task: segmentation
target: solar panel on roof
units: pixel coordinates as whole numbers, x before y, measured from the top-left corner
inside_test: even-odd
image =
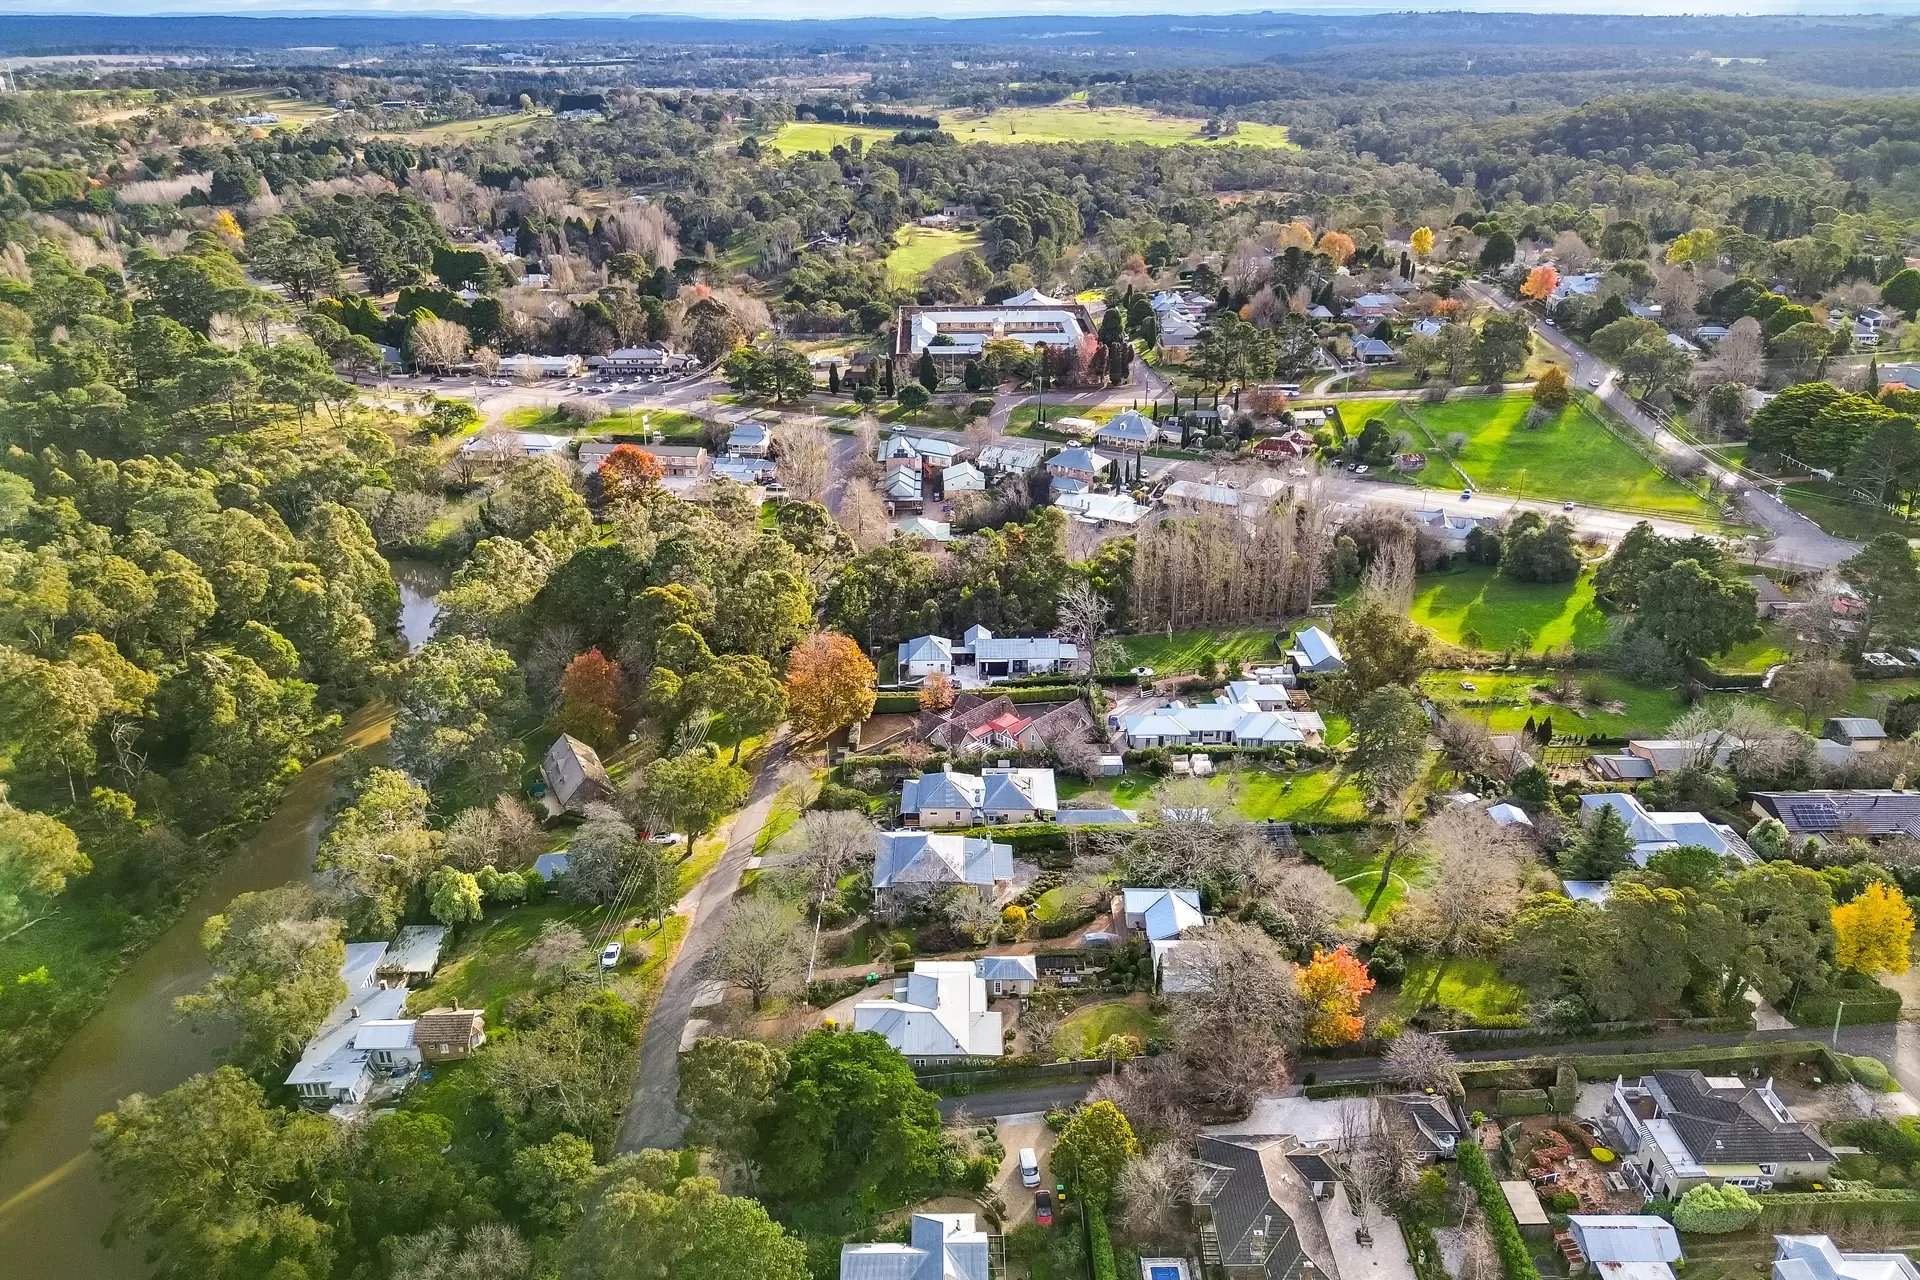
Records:
[[[1799,830],[1828,830],[1837,829],[1841,821],[1838,807],[1827,801],[1804,801],[1790,803],[1787,807]]]

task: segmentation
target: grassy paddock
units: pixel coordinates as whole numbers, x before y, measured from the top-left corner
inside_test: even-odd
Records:
[[[1470,566],[1439,574],[1423,575],[1417,582],[1410,617],[1454,645],[1465,647],[1465,633],[1475,631],[1481,651],[1498,651],[1521,644],[1524,632],[1528,651],[1548,651],[1569,645],[1578,650],[1596,649],[1606,636],[1606,618],[1594,601],[1592,574],[1584,574],[1574,583],[1548,584],[1519,582],[1485,566]]]
[[[1227,662],[1237,659],[1245,665],[1254,665],[1265,659],[1279,660],[1276,645],[1278,628],[1271,625],[1222,629],[1201,629],[1119,637],[1126,651],[1129,666],[1150,666],[1160,675],[1198,672],[1207,657],[1212,656],[1223,669]]]
[[[1144,143],[1157,146],[1234,144],[1271,149],[1299,149],[1288,139],[1286,126],[1242,122],[1236,135],[1211,139],[1202,132],[1202,120],[1161,114],[1134,107],[1086,107],[1081,105],[1057,104],[1043,106],[1002,108],[984,115],[974,112],[943,112],[940,126],[961,142],[1002,144],[1088,142]],[[827,152],[858,137],[867,147],[893,139],[902,129],[849,123],[787,122],[772,138],[769,144],[789,155],[805,151]]]
[[[1552,691],[1555,675],[1550,671],[1525,671],[1511,674],[1462,670],[1433,672],[1422,678],[1421,692],[1440,706],[1484,721],[1494,732],[1509,732],[1524,727],[1527,720],[1551,716],[1559,733],[1613,737],[1658,737],[1686,708],[1678,689],[1644,688],[1605,671],[1579,671],[1574,674],[1579,685],[1600,695],[1598,702],[1574,706],[1534,700],[1534,693]],[[1472,692],[1460,688],[1462,680],[1474,684]]]
[[[1510,395],[1495,397],[1467,397],[1438,404],[1401,403],[1404,412],[1431,436],[1429,464],[1418,476],[1421,484],[1457,490],[1458,476],[1446,458],[1431,452],[1456,434],[1466,435],[1466,443],[1453,460],[1480,488],[1552,500],[1569,500],[1592,506],[1702,519],[1715,515],[1708,503],[1661,473],[1578,404],[1571,405],[1538,428],[1525,427],[1531,396]]]
[[[1159,1033],[1161,1022],[1149,1009],[1146,995],[1136,995],[1085,1005],[1074,1011],[1061,1025],[1052,1042],[1056,1053],[1075,1059],[1090,1057],[1112,1035],[1132,1035],[1138,1037],[1142,1044]]]
[[[983,238],[976,232],[963,232],[939,228],[908,226],[899,232],[896,245],[885,259],[888,272],[896,284],[910,288],[917,284],[938,262],[950,256],[979,248]]]

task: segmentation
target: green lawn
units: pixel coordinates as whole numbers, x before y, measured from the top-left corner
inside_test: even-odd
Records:
[[[1716,670],[1727,673],[1746,673],[1763,672],[1774,664],[1788,661],[1792,655],[1790,650],[1791,636],[1781,629],[1769,624],[1758,638],[1738,645],[1728,652],[1711,660],[1710,665]]]
[[[898,233],[896,246],[887,256],[886,265],[892,280],[901,287],[912,288],[939,261],[952,255],[979,248],[983,240],[978,233],[909,225]]]
[[[1359,833],[1344,833],[1337,835],[1303,837],[1300,842],[1302,850],[1310,859],[1323,867],[1356,897],[1352,911],[1354,920],[1360,920],[1376,888],[1384,859],[1383,852],[1364,849]],[[1423,886],[1431,874],[1427,862],[1412,851],[1404,851],[1397,860],[1386,886],[1369,919],[1380,920],[1412,889]]]
[[[660,431],[666,443],[697,443],[707,423],[695,414],[674,410],[652,409],[644,410],[629,408],[614,412],[590,424],[589,430],[595,434],[640,435],[645,431]]]
[[[847,124],[793,121],[784,124],[768,143],[789,156],[808,151],[828,153],[837,145],[847,145],[855,137],[862,139],[863,146],[870,147],[876,143],[891,140],[900,130],[896,128],[871,127]]]
[[[1468,437],[1455,462],[1473,479],[1477,488],[1552,500],[1570,500],[1596,507],[1705,519],[1715,515],[1708,503],[1665,476],[1596,420],[1582,404],[1571,405],[1537,430],[1523,425],[1532,399],[1524,394],[1495,397],[1468,397],[1435,405],[1401,402],[1407,416],[1425,427],[1430,437],[1428,466],[1418,475],[1421,483],[1446,489],[1459,489],[1458,475],[1439,450],[1454,433]]]
[[[1528,652],[1548,652],[1568,645],[1581,650],[1595,649],[1605,638],[1607,619],[1595,602],[1591,574],[1584,574],[1574,583],[1548,584],[1518,582],[1486,566],[1469,566],[1418,578],[1410,617],[1452,644],[1466,648],[1465,633],[1476,632],[1479,651],[1499,651],[1524,645]]]
[[[1298,149],[1288,140],[1286,126],[1241,122],[1238,133],[1224,138],[1209,138],[1200,131],[1204,121],[1160,114],[1133,107],[1097,107],[1057,104],[1044,106],[1002,108],[983,116],[968,111],[942,114],[942,127],[963,142],[1028,143],[1107,141],[1122,143],[1140,142],[1158,146],[1238,144],[1257,147]]]
[[[947,404],[934,404],[915,414],[894,401],[880,401],[870,407],[849,401],[814,406],[824,416],[853,420],[871,412],[882,424],[897,425],[909,432],[916,428],[956,431],[964,426],[957,411]]]
[[[410,996],[410,1006],[420,1010],[449,1006],[457,999],[464,1008],[485,1008],[490,1025],[503,1021],[505,1001],[513,995],[539,989],[533,970],[520,953],[538,937],[546,921],[563,921],[578,929],[590,944],[600,926],[601,910],[556,901],[493,914],[476,927],[470,927],[460,936],[452,958],[442,964],[432,984]]]
[[[1365,804],[1355,783],[1338,769],[1326,768],[1297,773],[1275,772],[1257,768],[1231,773],[1217,773],[1208,783],[1214,791],[1224,793],[1230,777],[1238,782],[1239,794],[1234,810],[1251,821],[1339,821],[1365,818]],[[1121,808],[1136,810],[1148,801],[1154,788],[1162,781],[1149,773],[1131,772],[1096,785],[1062,777],[1056,782],[1061,800],[1090,794]]]
[[[1608,672],[1583,670],[1573,673],[1579,686],[1598,695],[1598,702],[1576,706],[1534,702],[1530,696],[1536,689],[1551,693],[1555,683],[1553,672],[1531,671],[1510,674],[1468,670],[1431,672],[1421,680],[1421,692],[1443,708],[1456,709],[1486,722],[1493,732],[1509,732],[1522,728],[1528,719],[1551,715],[1557,732],[1578,735],[1657,737],[1687,708],[1678,689],[1649,688],[1631,683]],[[1460,688],[1462,680],[1474,684],[1472,692]]]
[[[1090,109],[1083,105],[1056,104],[1043,106],[1001,108],[983,116],[975,112],[945,112],[940,117],[942,127],[961,142],[1006,144],[1103,141],[1122,143],[1140,142],[1158,146],[1235,144],[1274,149],[1299,149],[1288,139],[1286,126],[1242,122],[1236,135],[1211,139],[1202,133],[1203,120],[1165,115],[1133,107],[1101,107]],[[892,139],[900,128],[798,121],[784,124],[769,143],[789,155],[805,151],[828,152],[858,136],[866,147]]]
[[[1276,642],[1279,633],[1276,627],[1263,626],[1223,629],[1203,629],[1118,637],[1127,651],[1128,666],[1150,666],[1160,675],[1198,672],[1207,656],[1212,656],[1223,671],[1227,662],[1238,659],[1245,665],[1253,665],[1265,659],[1278,660]]]
[[[1053,1037],[1055,1054],[1077,1059],[1091,1057],[1101,1044],[1113,1035],[1137,1036],[1144,1048],[1146,1041],[1159,1033],[1161,1022],[1149,1009],[1146,995],[1136,995],[1082,1006],[1065,1019]]]
[[[1404,1017],[1429,1004],[1465,1010],[1478,1018],[1519,1012],[1524,1002],[1524,993],[1521,988],[1502,979],[1493,963],[1482,959],[1460,958],[1451,961],[1440,976],[1437,991],[1434,982],[1438,961],[1420,960],[1409,965],[1395,1002],[1396,1011]]]

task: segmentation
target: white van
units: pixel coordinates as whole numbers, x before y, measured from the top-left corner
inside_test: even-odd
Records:
[[[1040,1180],[1036,1153],[1033,1148],[1022,1148],[1019,1152],[1021,1178],[1023,1186],[1030,1188],[1037,1187]]]

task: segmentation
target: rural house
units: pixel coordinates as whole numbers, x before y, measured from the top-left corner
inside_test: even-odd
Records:
[[[551,814],[580,810],[590,803],[611,799],[614,793],[610,779],[594,748],[567,734],[562,734],[550,747],[542,760],[542,775],[547,788],[543,801]]]
[[[1345,670],[1345,665],[1339,646],[1332,636],[1317,626],[1307,626],[1299,631],[1294,638],[1294,646],[1286,651],[1296,670],[1303,674],[1330,674]]]
[[[1785,793],[1754,793],[1753,808],[1761,818],[1778,818],[1794,837],[1844,838],[1854,836],[1871,839],[1899,835],[1920,836],[1920,792],[1884,790],[1817,790]]]
[[[1803,1236],[1779,1235],[1775,1237],[1777,1252],[1772,1267],[1772,1280],[1920,1280],[1920,1270],[1906,1254],[1896,1252],[1874,1253],[1839,1251],[1829,1236]]]
[[[975,1228],[974,1214],[915,1214],[911,1218],[909,1242],[846,1244],[841,1247],[840,1280],[989,1280],[989,1237]]]
[[[902,821],[913,827],[946,827],[1053,821],[1058,807],[1053,769],[1047,768],[989,768],[976,775],[955,772],[948,766],[937,772],[903,780],[900,807]]]
[[[1204,1256],[1216,1257],[1228,1280],[1300,1280],[1307,1262],[1297,1230],[1289,1214],[1276,1200],[1263,1157],[1263,1149],[1285,1140],[1201,1136],[1198,1145],[1193,1202]]]
[[[1602,807],[1612,807],[1621,818],[1634,845],[1630,857],[1637,866],[1644,867],[1653,853],[1683,845],[1697,845],[1750,864],[1758,860],[1743,839],[1729,826],[1711,821],[1705,814],[1694,811],[1648,812],[1631,793],[1611,792],[1580,796],[1582,825],[1591,820]]]
[[[1032,954],[1022,955],[991,955],[982,957],[975,962],[976,974],[986,983],[990,996],[1025,996],[1031,993],[1038,979],[1037,961]]]

